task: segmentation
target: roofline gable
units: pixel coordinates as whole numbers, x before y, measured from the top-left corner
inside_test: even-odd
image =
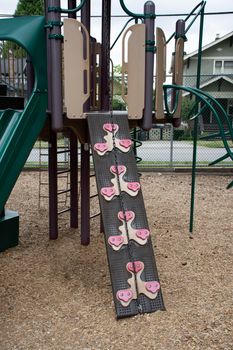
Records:
[[[231,37],[232,35],[233,37],[233,31],[229,33],[218,39],[217,39],[210,43],[202,47],[202,52],[214,46]],[[198,54],[198,50],[195,50],[195,51],[191,53],[184,56],[184,61],[185,61],[191,57],[192,57]]]

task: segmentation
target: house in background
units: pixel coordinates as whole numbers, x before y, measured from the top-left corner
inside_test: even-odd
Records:
[[[233,31],[222,37],[220,37],[218,33],[215,40],[202,48],[202,61],[201,72],[200,89],[211,94],[215,98],[217,99],[226,111],[232,120],[233,118]],[[194,87],[196,83],[196,76],[198,57],[198,50],[184,56],[184,71],[183,69],[184,78],[183,85],[191,87]],[[208,129],[215,128],[216,124],[211,112],[209,110],[204,113],[203,117],[204,129]],[[183,94],[187,96],[189,94]]]

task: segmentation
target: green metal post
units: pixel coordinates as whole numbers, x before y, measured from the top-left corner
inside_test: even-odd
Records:
[[[191,197],[190,217],[189,232],[192,233],[193,231],[194,205],[195,205],[195,192],[196,168],[197,150],[197,146],[198,124],[198,118],[195,118],[194,125],[194,133],[193,152],[192,173]],[[199,39],[198,56],[197,73],[196,88],[199,89],[200,85],[201,64],[202,54],[202,42],[203,36],[204,18],[205,2],[204,5],[201,10],[200,17]]]

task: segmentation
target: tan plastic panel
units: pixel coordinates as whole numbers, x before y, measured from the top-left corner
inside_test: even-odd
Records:
[[[157,29],[156,27],[156,87],[155,92],[156,96],[155,97],[155,118],[159,120],[160,119],[164,119],[165,117],[164,113],[163,98],[163,85],[166,79],[166,39],[164,33],[162,29],[158,27]]]
[[[144,104],[145,84],[145,24],[136,24],[127,29],[123,37],[122,48],[122,96],[123,100],[127,103],[128,107],[128,119],[141,119],[143,115]]]
[[[90,80],[89,47],[89,35],[85,27],[81,23],[74,19],[64,19],[64,89],[65,105],[68,119],[76,119],[85,118],[83,111],[83,105],[90,96]],[[84,57],[84,50],[86,51],[86,55]],[[86,92],[85,89],[85,84],[86,86]]]
[[[179,37],[176,43],[175,53],[174,72],[174,83],[177,85],[182,85],[183,83],[183,66],[184,46],[184,39]],[[173,116],[173,118],[180,118],[182,103],[182,95],[180,91],[178,99],[178,103],[177,108]]]

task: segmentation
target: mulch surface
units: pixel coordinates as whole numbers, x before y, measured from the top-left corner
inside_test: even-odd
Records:
[[[233,208],[233,190],[225,190],[232,178],[228,176],[212,176],[198,175],[197,180],[196,203],[194,233],[191,237],[188,232],[189,218],[191,175],[144,173],[141,180],[165,305],[166,311],[142,315],[116,321],[104,241],[99,229],[99,219],[94,219],[91,224],[91,243],[88,247],[80,246],[80,230],[69,228],[69,213],[59,218],[59,238],[55,241],[48,241],[48,210],[46,199],[38,210],[38,174],[34,172],[23,172],[20,177],[6,207],[20,212],[20,244],[0,254],[0,350],[30,350],[77,349],[87,350],[130,349],[183,350],[193,349],[208,350],[233,350],[233,228],[232,220]]]

